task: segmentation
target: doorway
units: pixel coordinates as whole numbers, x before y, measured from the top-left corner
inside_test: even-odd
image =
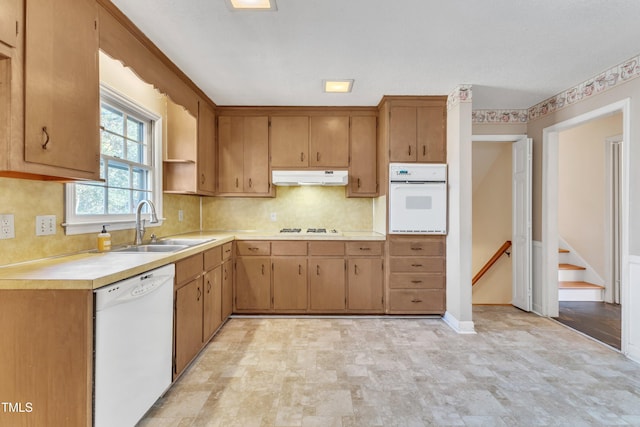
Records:
[[[531,175],[532,169],[531,140],[524,135],[473,135],[473,175],[472,184],[473,228],[472,243],[474,279],[473,304],[511,304],[525,311],[532,311],[531,222]]]
[[[556,320],[620,350],[620,310],[618,294],[619,278],[619,238],[620,227],[619,216],[620,210],[619,145],[621,138],[613,139],[612,135],[622,134],[622,113],[618,112],[600,117],[559,132],[558,147],[558,216],[559,258],[559,315]]]
[[[559,243],[573,238],[565,239],[562,222],[573,221],[575,226],[586,216],[581,211],[579,219],[563,218],[567,213],[560,213],[560,207],[566,196],[561,188],[563,176],[568,176],[567,171],[561,168],[561,141],[564,134],[575,130],[601,119],[618,114],[622,116],[622,141],[630,126],[629,115],[629,100],[624,100],[543,129],[542,186],[542,249],[541,278],[535,284],[540,287],[540,300],[541,314],[556,318],[560,317],[559,285],[558,270],[560,262]],[[599,212],[590,212],[601,217],[599,224],[590,229],[584,224],[575,233],[582,234],[582,238],[593,238],[595,234],[599,235],[597,245],[580,242],[575,245],[581,248],[576,252],[583,252],[592,274],[600,274],[602,282],[606,289],[601,304],[605,301],[612,302],[615,293],[613,284],[609,278],[613,276],[604,268],[616,255],[612,255],[614,245],[618,245],[619,264],[624,267],[628,253],[628,213],[628,145],[621,143],[620,157],[619,204],[619,220],[614,224],[618,229],[619,241],[613,242],[609,228],[611,221],[605,218],[613,214],[607,200],[611,195],[604,173],[598,178],[602,189],[602,206]],[[629,309],[626,298],[628,274],[623,267],[620,271],[620,338],[620,348],[625,354],[625,328],[625,312]],[[600,150],[597,155],[603,172],[607,167],[606,160],[605,137],[599,140]],[[572,162],[579,165],[581,153],[577,153]],[[610,311],[601,313],[604,319],[610,318]],[[598,317],[594,313],[586,315],[586,319]],[[595,246],[600,255],[592,255]],[[589,186],[587,193],[595,190]]]

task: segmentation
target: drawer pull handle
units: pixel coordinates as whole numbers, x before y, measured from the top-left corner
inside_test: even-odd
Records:
[[[300,275],[302,274],[301,265],[302,264],[299,264],[298,273]]]
[[[321,153],[317,152],[316,159],[318,161],[320,161],[320,154]]]
[[[426,156],[426,145],[423,145],[423,156]]]
[[[252,188],[252,180],[253,179],[249,178],[249,187]]]
[[[303,162],[304,160],[304,152],[301,152],[300,155],[300,161]]]
[[[411,264],[412,267],[422,267],[422,264]]]
[[[424,281],[420,280],[412,280],[411,283],[418,284],[418,283],[422,283]]]
[[[202,294],[202,292],[200,288],[201,287],[197,287],[197,301],[200,301],[200,298]]]
[[[318,264],[316,267],[316,275],[319,275],[320,271],[320,267]]]
[[[264,269],[264,264],[262,264],[261,267],[261,274],[264,275],[265,267]]]
[[[411,250],[416,251],[420,251],[424,249],[421,247],[411,247]]]
[[[408,155],[411,156],[411,145],[409,145],[408,148]]]
[[[210,280],[207,280],[207,293],[210,293],[211,288],[211,284]]]
[[[364,251],[369,251],[372,249],[368,247],[360,247],[359,250]]]
[[[357,264],[354,264],[354,275],[358,275],[358,269]]]
[[[422,300],[417,298],[415,298],[410,301],[413,303],[418,303],[422,302]]]
[[[235,187],[238,188],[239,186],[239,180],[240,179],[236,178],[235,183]]]
[[[360,188],[361,188],[361,182],[360,178],[357,178],[357,187]]]
[[[257,247],[249,247],[248,250],[252,251],[256,251],[260,249]]]

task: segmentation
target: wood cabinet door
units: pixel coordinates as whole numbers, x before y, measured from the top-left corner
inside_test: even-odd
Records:
[[[376,195],[378,186],[377,181],[377,143],[377,118],[374,116],[351,116],[350,139],[350,157],[349,178],[348,197],[354,197],[363,196],[370,197]]]
[[[427,162],[446,163],[446,140],[445,135],[446,129],[446,108],[438,106],[436,107],[419,107],[417,110],[417,158],[418,162]]]
[[[221,193],[239,193],[243,192],[243,159],[244,121],[244,117],[220,116],[218,119],[218,191]]]
[[[198,173],[197,180],[198,193],[202,194],[213,195],[215,192],[215,133],[215,112],[209,104],[202,100],[199,101],[198,121],[198,140],[197,145],[198,149],[197,164]]]
[[[319,167],[349,167],[349,116],[311,116],[310,120],[309,143],[310,166]]]
[[[239,310],[266,311],[270,309],[271,303],[270,257],[239,257],[236,262],[236,308]]]
[[[92,0],[62,0],[53,2],[46,0],[27,0],[26,5],[26,30],[27,34],[25,48],[25,161],[78,171],[83,176],[99,177],[100,164],[99,121],[99,90],[97,4]]]
[[[309,258],[309,277],[310,309],[316,311],[340,311],[344,310],[346,305],[345,274],[345,262],[344,258]]]
[[[270,120],[271,164],[271,168],[296,168],[309,166],[309,118],[306,116],[272,116]]]
[[[391,107],[389,121],[389,130],[390,162],[415,162],[417,159],[416,147],[417,135],[416,131],[417,127],[417,112],[416,107]]]
[[[0,41],[12,47],[15,47],[17,43],[17,27],[19,19],[19,5],[18,0],[0,0]]]
[[[243,189],[245,193],[268,193],[270,184],[269,173],[269,124],[267,116],[260,116],[256,117],[244,117],[244,151],[243,155],[244,171]]]
[[[174,378],[183,370],[199,351],[202,347],[203,315],[203,299],[202,276],[201,276],[176,290],[175,295],[175,344]]]
[[[230,259],[222,264],[222,312],[221,317],[223,321],[231,315],[233,311],[233,263]]]
[[[307,306],[307,261],[306,257],[272,257],[273,283],[273,308],[276,310],[306,310]]]
[[[213,334],[218,328],[222,322],[222,267],[218,266],[204,274],[203,279],[203,326],[202,343],[207,343]]]
[[[350,310],[377,312],[383,312],[383,279],[382,260],[378,258],[351,258],[348,262],[348,303],[347,308]]]

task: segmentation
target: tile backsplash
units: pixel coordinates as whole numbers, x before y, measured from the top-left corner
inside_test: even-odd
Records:
[[[345,187],[323,187],[301,186],[299,187],[276,187],[276,198],[203,198],[203,228],[211,230],[259,230],[272,231],[287,227],[320,227],[343,230],[373,230],[373,204],[371,198],[345,198]],[[271,219],[275,213],[275,220]]]

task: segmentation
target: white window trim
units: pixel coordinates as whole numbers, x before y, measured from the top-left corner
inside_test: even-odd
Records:
[[[153,201],[159,221],[155,224],[149,224],[150,214],[142,214],[141,218],[146,220],[146,227],[157,227],[163,224],[163,189],[162,134],[163,124],[161,116],[140,106],[133,101],[106,85],[101,83],[100,88],[101,99],[104,97],[124,106],[124,107],[141,115],[149,117],[154,123],[151,136],[152,152],[151,162],[154,169],[153,186]],[[108,231],[135,229],[135,215],[90,216],[76,217],[73,203],[75,192],[75,183],[65,184],[65,221],[62,225],[65,229],[65,235],[74,235],[100,232],[103,224],[109,224]]]

